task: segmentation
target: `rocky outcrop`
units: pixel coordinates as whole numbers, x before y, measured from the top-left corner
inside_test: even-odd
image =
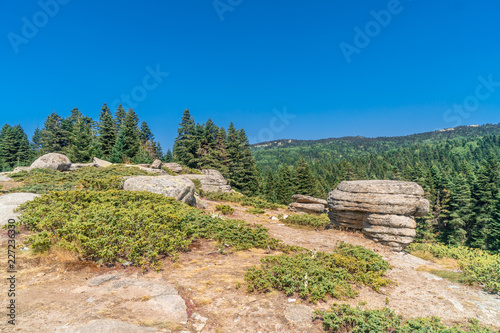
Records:
[[[423,197],[424,192],[421,186],[413,182],[375,180],[371,181],[342,181],[335,190],[329,193],[328,200],[329,216],[334,226],[351,228],[360,230],[368,237],[396,250],[401,250],[411,243],[416,234],[416,223],[413,216],[425,216],[429,211],[429,202]]]
[[[109,166],[113,165],[113,163],[100,159],[96,157],[94,157],[93,160],[93,164],[97,167],[109,167]]]
[[[327,201],[323,199],[315,198],[315,197],[298,194],[296,194],[292,196],[292,200],[294,200],[294,202],[301,203],[321,204],[325,206],[326,209],[327,207]]]
[[[16,173],[22,171],[24,171],[29,172],[31,169],[31,167],[16,167],[12,172],[12,173]]]
[[[165,167],[176,173],[181,173],[182,171],[182,166],[180,164],[176,163],[164,163],[163,162],[162,167]]]
[[[179,201],[181,201],[192,206],[196,206],[195,191],[195,187],[192,181],[181,176],[175,176],[166,175],[162,176],[137,176],[127,177],[123,185],[123,189],[129,191],[145,191],[153,193],[162,194],[168,197],[172,197]]]
[[[326,200],[321,199],[310,196],[303,195],[299,194],[296,194],[291,197],[295,201],[289,205],[288,208],[291,211],[310,213],[324,213],[326,210],[328,205]]]
[[[72,164],[68,157],[62,154],[56,153],[49,153],[40,157],[33,162],[30,167],[31,169],[36,168],[43,168],[50,169],[58,171],[65,171],[69,170]]]
[[[17,217],[21,214],[15,211],[20,205],[26,203],[24,202],[30,201],[41,195],[30,193],[9,193],[11,194],[0,195],[0,225],[7,224],[9,219],[15,219],[17,222]]]
[[[202,169],[202,175],[194,174],[187,174],[183,176],[192,180],[197,179],[201,182],[201,190],[205,192],[226,193],[231,193],[231,187],[226,180],[219,171],[211,169]]]
[[[13,181],[13,179],[9,177],[10,173],[11,172],[2,172],[4,173],[0,173],[0,182],[8,182]]]
[[[157,159],[155,160],[154,160],[150,167],[150,168],[157,169],[161,169],[162,165],[162,161],[158,159]]]
[[[299,212],[312,213],[320,214],[325,212],[325,206],[321,204],[304,203],[300,203],[294,202],[289,205],[288,208],[291,211]]]

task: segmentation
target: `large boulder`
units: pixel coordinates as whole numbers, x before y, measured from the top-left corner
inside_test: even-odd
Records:
[[[20,213],[15,211],[20,205],[26,203],[24,202],[30,201],[41,195],[30,193],[8,193],[10,194],[0,195],[0,225],[7,224],[9,219],[13,219],[17,221],[17,219]]]
[[[113,163],[100,159],[96,157],[94,157],[93,160],[94,165],[97,167],[108,167],[112,165],[113,165]]]
[[[162,167],[165,167],[176,173],[181,173],[183,168],[182,167],[180,164],[176,163],[164,163],[163,162]]]
[[[150,168],[157,169],[161,169],[162,165],[162,161],[158,159],[155,159],[151,165]]]
[[[226,193],[231,193],[231,187],[226,180],[219,171],[211,169],[202,169],[202,175],[194,174],[187,174],[183,176],[192,180],[197,179],[200,181],[201,186],[201,190],[205,192]]]
[[[321,204],[326,208],[327,206],[328,205],[326,200],[317,198],[310,196],[298,194],[296,194],[292,196],[292,200],[294,200],[294,202],[301,203]]]
[[[413,216],[425,216],[429,211],[429,202],[424,197],[424,192],[421,186],[412,182],[377,180],[371,181],[342,181],[335,190],[329,193],[328,198],[329,217],[335,226],[361,230],[365,236],[390,247],[395,250],[402,250],[412,241],[416,234],[416,223]]]
[[[58,171],[65,171],[69,170],[72,164],[68,157],[62,154],[56,153],[49,153],[42,156],[37,159],[31,164],[30,168],[41,168],[50,169]]]
[[[168,197],[172,197],[187,204],[194,206],[196,205],[195,192],[195,187],[192,181],[181,176],[175,176],[165,175],[163,176],[136,176],[128,177],[124,182],[123,189],[129,191],[145,191],[153,193],[162,194]]]
[[[340,183],[337,189],[329,193],[328,198],[329,208],[334,211],[345,211],[360,212],[380,214],[389,214],[419,216],[425,216],[429,211],[429,201],[423,198],[423,190],[418,184],[410,182],[392,181],[345,181]],[[392,187],[391,182],[397,183]],[[396,193],[398,189],[402,193]]]

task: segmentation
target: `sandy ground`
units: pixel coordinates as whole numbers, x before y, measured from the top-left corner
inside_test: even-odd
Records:
[[[17,249],[18,263],[16,303],[19,323],[13,328],[7,325],[3,309],[0,325],[0,332],[58,332],[61,328],[103,318],[117,319],[130,324],[155,328],[160,332],[179,331],[197,332],[194,313],[208,318],[202,332],[322,332],[320,320],[299,322],[290,319],[288,313],[300,304],[315,309],[325,309],[338,300],[331,300],[326,303],[311,304],[296,297],[290,298],[277,291],[264,294],[247,294],[243,276],[248,268],[259,264],[261,258],[267,255],[265,250],[241,251],[229,254],[212,253],[217,250],[213,241],[199,241],[194,243],[190,251],[182,254],[176,263],[166,260],[162,271],[142,273],[138,268],[120,266],[110,267],[99,267],[93,264],[75,262],[71,256],[61,253],[42,257]],[[484,293],[479,287],[461,285],[440,278],[427,272],[428,268],[445,269],[440,264],[426,261],[404,253],[395,253],[365,238],[359,233],[335,230],[318,231],[293,228],[274,222],[268,218],[287,211],[270,211],[262,215],[253,215],[245,213],[246,208],[230,203],[236,210],[231,217],[262,225],[268,228],[271,235],[289,244],[327,252],[333,249],[339,241],[367,247],[381,254],[392,266],[386,275],[394,282],[377,293],[366,287],[358,286],[359,296],[346,302],[353,305],[365,301],[368,308],[382,308],[387,306],[406,317],[437,315],[447,323],[464,323],[469,318],[478,318],[482,324],[500,328],[500,296]],[[142,289],[127,288],[114,290],[109,281],[97,287],[89,287],[89,280],[103,274],[116,274],[117,280],[128,281],[134,279],[143,283],[163,281],[174,286],[186,303],[189,320],[185,325],[163,319],[145,307],[150,296]],[[0,236],[0,262],[7,263],[7,232],[2,230]],[[0,291],[0,304],[6,304],[6,291]],[[205,201],[208,211],[213,211],[216,202]],[[3,269],[2,277],[7,275]]]

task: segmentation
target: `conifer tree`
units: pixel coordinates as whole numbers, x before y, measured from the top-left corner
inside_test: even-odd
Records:
[[[98,130],[99,135],[98,139],[100,151],[102,157],[107,158],[111,155],[112,150],[115,145],[117,134],[116,129],[116,125],[113,119],[111,112],[105,102],[101,109],[99,117]]]
[[[171,150],[169,149],[168,149],[166,154],[165,155],[163,159],[163,162],[167,163],[171,163],[173,160],[173,155]]]
[[[115,144],[112,150],[111,154],[111,158],[112,162],[117,163],[124,161],[130,161],[138,153],[140,146],[140,134],[137,128],[138,118],[135,112],[131,108],[127,113],[124,121],[121,127]]]
[[[278,203],[287,205],[290,204],[292,201],[291,197],[296,191],[294,183],[294,179],[293,174],[291,167],[285,165],[281,165],[278,171],[277,191]]]
[[[12,128],[14,135],[17,147],[17,151],[15,157],[19,164],[17,165],[23,165],[27,164],[32,158],[32,151],[29,142],[28,138],[22,127],[18,124]]]
[[[46,119],[42,131],[41,135],[42,149],[43,153],[63,153],[68,141],[68,133],[66,127],[67,126],[63,126],[63,120],[56,112],[52,112]]]
[[[141,142],[143,142],[144,143],[149,141],[152,142],[154,141],[154,136],[151,131],[148,125],[144,120],[141,124],[140,131],[140,136]]]
[[[126,116],[126,112],[121,103],[119,105],[115,112],[115,133],[118,133],[124,121]]]
[[[42,133],[38,126],[37,126],[32,137],[31,147],[33,152],[34,157],[36,158],[40,156],[41,156],[42,144]]]
[[[86,162],[90,162],[92,158],[96,155],[96,150],[94,136],[94,122],[91,118],[82,115],[82,114],[76,107],[72,111],[71,116],[68,118],[71,122],[69,137],[69,144],[66,148],[66,152],[71,161],[83,163]]]
[[[244,194],[249,195],[255,195],[258,190],[258,172],[256,164],[251,151],[249,142],[245,132],[242,128],[238,132],[243,170],[243,177],[239,181],[242,187],[241,189]]]
[[[295,164],[295,184],[296,194],[300,194],[313,196],[316,195],[316,181],[312,174],[311,170],[307,162],[302,158]]]
[[[190,114],[189,110],[186,108],[183,113],[182,119],[180,125],[179,123],[178,135],[175,140],[174,145],[173,152],[174,160],[178,161],[183,164],[187,166],[192,167],[192,162],[195,157],[197,149],[195,139],[195,125],[193,117]]]

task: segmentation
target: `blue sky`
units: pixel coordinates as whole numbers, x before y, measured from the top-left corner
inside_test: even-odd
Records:
[[[52,110],[65,117],[74,106],[96,120],[103,102],[111,104],[128,99],[141,119],[147,121],[165,150],[172,146],[184,107],[189,108],[198,123],[210,117],[219,125],[226,127],[230,121],[245,129],[252,142],[283,138],[314,139],[351,135],[376,136],[404,135],[460,125],[500,122],[500,52],[498,16],[500,5],[499,1],[430,0],[314,1],[206,0],[150,1],[5,0],[0,3],[0,123],[21,124],[30,137],[37,124],[43,126],[44,119]]]

